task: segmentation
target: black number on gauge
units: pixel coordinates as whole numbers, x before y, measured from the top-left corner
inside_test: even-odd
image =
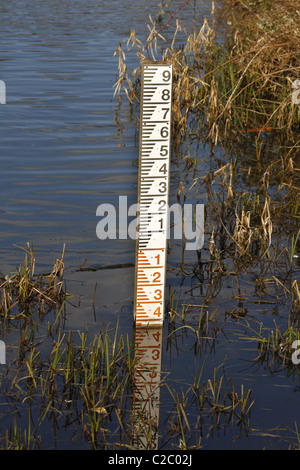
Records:
[[[162,111],[164,111],[163,120],[165,120],[167,115],[170,110],[169,108],[162,108]]]
[[[171,76],[171,75],[170,71],[166,70],[162,73],[163,79],[163,81],[166,82],[170,80]]]
[[[166,182],[162,181],[164,182],[160,182],[159,185],[159,190],[157,190],[161,193],[165,193],[167,190],[167,186]]]
[[[160,168],[159,171],[160,172],[164,174],[168,173],[167,172],[167,166],[165,162]]]
[[[162,138],[167,138],[169,136],[169,132],[168,127],[162,127],[160,133]]]
[[[166,205],[166,201],[165,200],[161,200],[158,202],[159,206],[159,212],[163,211],[165,209]]]
[[[166,89],[165,88],[162,92],[162,100],[166,101],[170,100],[170,90]]]
[[[168,154],[168,146],[166,145],[161,145],[160,150],[160,155],[163,156],[167,156]]]

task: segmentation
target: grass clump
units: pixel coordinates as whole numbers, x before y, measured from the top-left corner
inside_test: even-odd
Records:
[[[64,276],[64,261],[65,247],[61,257],[54,260],[54,264],[50,273],[37,275],[35,272],[36,264],[35,256],[32,247],[27,243],[27,247],[22,249],[25,253],[25,257],[23,263],[18,267],[16,272],[6,275],[0,273],[0,321],[12,320],[18,317],[26,318],[34,313],[45,314],[49,311],[62,306],[65,301],[69,296],[64,287],[63,274]]]
[[[107,327],[90,342],[87,333],[75,332],[64,334],[60,331],[47,355],[41,353],[37,344],[31,344],[25,355],[19,357],[17,361],[17,373],[11,374],[11,378],[5,382],[2,393],[6,400],[8,409],[19,409],[19,418],[2,430],[1,446],[6,449],[55,447],[61,448],[60,443],[53,441],[57,432],[62,439],[66,431],[70,432],[67,439],[68,447],[80,440],[91,448],[102,448],[113,444],[114,437],[109,435],[113,432],[108,421],[113,420],[116,427],[117,415],[122,425],[121,435],[128,432],[121,413],[128,398],[132,367],[131,351],[127,347],[122,336],[118,337],[117,329],[113,335]],[[122,446],[122,437],[118,443]],[[45,424],[48,430],[45,434]],[[52,431],[49,434],[49,425]],[[28,420],[26,425],[26,415]]]

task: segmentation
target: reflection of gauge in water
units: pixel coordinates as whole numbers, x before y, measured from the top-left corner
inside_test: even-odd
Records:
[[[133,445],[137,450],[158,449],[159,410],[160,402],[160,387],[161,373],[162,351],[162,327],[153,327],[149,328],[141,327],[135,327],[135,341],[136,363],[134,371],[134,385],[132,415],[133,423]]]

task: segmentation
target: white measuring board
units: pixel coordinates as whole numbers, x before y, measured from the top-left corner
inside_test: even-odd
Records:
[[[170,166],[171,107],[172,95],[172,64],[168,62],[144,62],[142,66],[140,131],[138,200],[139,208],[139,222],[136,252],[136,267],[134,317],[136,325],[154,326],[163,324],[165,297],[166,260]]]

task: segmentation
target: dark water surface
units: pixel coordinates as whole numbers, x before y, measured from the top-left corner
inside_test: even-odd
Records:
[[[0,0],[0,79],[6,83],[7,105],[0,105],[0,187],[1,195],[0,218],[1,235],[0,240],[1,271],[6,274],[14,270],[23,258],[23,253],[15,245],[25,246],[28,241],[33,244],[39,270],[49,269],[54,258],[60,256],[64,243],[66,247],[65,261],[68,290],[82,296],[80,307],[70,308],[67,313],[67,329],[82,330],[86,327],[95,334],[104,320],[115,326],[119,320],[121,333],[132,333],[133,267],[100,271],[77,271],[80,265],[105,265],[134,262],[135,242],[131,240],[100,241],[96,235],[96,208],[101,203],[117,203],[120,195],[127,195],[130,203],[136,202],[138,150],[134,123],[124,109],[120,118],[121,126],[116,119],[117,103],[113,88],[118,72],[118,59],[112,55],[122,39],[125,43],[131,29],[137,29],[139,38],[145,41],[149,14],[157,15],[159,9],[157,0],[144,1],[58,0],[39,1],[35,0]],[[205,442],[205,448],[239,448],[286,447],[286,443],[267,435],[262,436],[262,430],[275,428],[286,422],[292,427],[297,416],[286,415],[292,408],[299,417],[299,388],[288,381],[284,373],[265,380],[264,370],[253,370],[248,364],[256,355],[251,342],[237,340],[243,335],[242,328],[234,328],[219,336],[212,354],[204,348],[200,355],[193,350],[195,339],[192,333],[179,334],[176,341],[167,341],[169,332],[167,322],[164,328],[165,338],[162,369],[178,387],[191,383],[197,367],[207,355],[205,378],[210,378],[214,367],[221,368],[226,357],[233,358],[226,369],[237,383],[251,383],[256,407],[253,412],[253,432],[235,440],[240,430],[234,429],[221,435],[217,433]],[[204,16],[210,17],[211,1],[193,2],[180,16],[189,25],[201,23]],[[168,284],[178,283],[176,269],[172,270],[182,254],[175,243],[168,259],[170,267]],[[171,198],[175,203],[178,184],[184,177],[174,165],[171,187]],[[227,285],[228,298],[220,298],[219,305],[230,310],[237,306],[231,291],[232,285]],[[245,304],[261,322],[265,315],[265,308]],[[12,333],[7,354],[8,364],[14,358]],[[190,252],[186,261],[196,262],[196,254]],[[203,160],[203,167],[197,170],[205,172],[211,163]],[[175,0],[171,2],[173,11],[183,2]],[[96,282],[97,286],[94,309],[92,300]],[[200,202],[205,202],[205,193],[199,193]],[[182,287],[190,288],[189,278]],[[244,288],[249,285],[249,279],[244,279]],[[136,60],[133,54],[130,60],[133,65]]]
[[[86,256],[89,264],[108,264],[132,262],[135,245],[133,241],[101,242],[96,235],[96,208],[103,202],[117,204],[119,195],[127,195],[130,204],[136,202],[138,149],[136,144],[134,124],[124,115],[121,123],[127,127],[122,132],[115,121],[117,103],[113,88],[118,72],[118,58],[113,56],[120,40],[125,42],[131,29],[136,29],[141,40],[146,39],[149,14],[157,15],[159,9],[156,1],[139,2],[78,0],[44,2],[15,0],[8,2],[0,0],[0,79],[6,83],[7,104],[0,107],[1,171],[0,177],[1,199],[0,217],[1,231],[0,248],[2,273],[12,271],[23,256],[19,249],[14,248],[14,244],[24,246],[29,241],[33,246],[39,263],[49,265],[66,244],[66,263],[69,268],[80,266]],[[103,299],[104,303],[132,298],[132,271],[113,272],[114,283],[120,281],[121,287],[113,290],[113,298]],[[197,9],[197,18],[210,13],[211,2],[203,2]],[[105,297],[111,283],[109,273],[105,273],[106,288],[102,290]],[[194,10],[190,8],[188,23],[192,24]],[[89,284],[88,275],[78,279]],[[174,11],[181,3],[177,0],[174,4]],[[94,273],[93,282],[98,281]]]

